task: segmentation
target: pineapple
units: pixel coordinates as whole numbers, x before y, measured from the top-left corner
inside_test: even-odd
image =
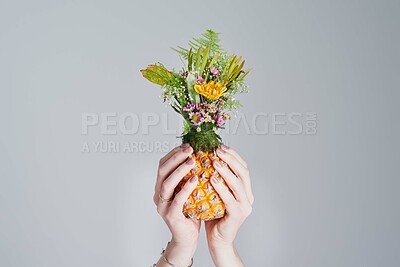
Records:
[[[197,188],[191,193],[183,208],[183,212],[185,216],[195,219],[207,221],[208,220],[222,218],[225,214],[225,206],[217,192],[214,189],[210,182],[210,178],[215,174],[219,180],[220,178],[226,186],[225,182],[214,168],[212,164],[215,159],[220,160],[222,165],[223,163],[216,155],[214,152],[204,152],[200,151],[191,155],[195,161],[195,166],[183,179],[178,185],[175,191],[176,194],[180,191],[188,179],[194,175],[199,176]]]
[[[184,128],[181,142],[190,144],[194,151],[192,156],[196,163],[194,168],[184,177],[175,190],[177,194],[189,178],[195,174],[199,177],[197,186],[186,202],[183,208],[183,213],[188,217],[201,220],[209,220],[221,218],[225,215],[225,206],[218,194],[210,183],[210,178],[214,175],[226,185],[225,181],[221,178],[212,165],[214,160],[220,160],[224,164],[216,155],[215,151],[222,142],[220,137],[217,133],[219,129],[223,129],[224,124],[230,117],[228,112],[240,106],[240,102],[233,97],[238,93],[247,92],[247,86],[243,79],[251,70],[243,71],[245,61],[233,54],[229,56],[219,43],[219,34],[211,30],[207,30],[200,38],[193,38],[189,43],[190,48],[186,49],[182,47],[172,49],[178,52],[181,58],[187,60],[187,64],[180,72],[169,70],[161,63],[151,64],[145,69],[141,70],[142,75],[149,81],[162,87],[163,89],[162,95],[165,101],[178,113],[184,118]]]
[[[229,189],[225,182],[214,168],[212,163],[216,160],[220,161],[221,164],[226,166],[226,163],[221,160],[216,154],[215,151],[221,143],[221,138],[214,130],[214,129],[203,126],[203,128],[193,127],[190,124],[186,123],[184,133],[182,136],[182,142],[190,144],[194,151],[192,155],[191,155],[195,162],[194,167],[185,176],[175,189],[175,194],[179,192],[183,187],[188,179],[194,175],[198,176],[198,182],[196,187],[187,200],[183,208],[183,214],[187,217],[194,219],[202,220],[206,221],[221,218],[225,215],[225,206],[220,197],[209,180],[214,176],[218,179]],[[207,111],[207,104],[203,105],[199,105],[196,109],[200,110]],[[189,105],[189,110],[191,110],[191,105]],[[196,111],[195,107],[192,113]]]

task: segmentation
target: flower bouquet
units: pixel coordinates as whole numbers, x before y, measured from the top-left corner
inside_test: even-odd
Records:
[[[187,217],[203,220],[209,220],[224,217],[226,207],[209,181],[213,174],[219,176],[212,164],[213,160],[219,160],[215,152],[216,148],[223,143],[218,133],[224,126],[225,122],[230,119],[230,112],[240,106],[240,102],[234,98],[237,93],[248,92],[244,79],[251,69],[243,71],[245,62],[241,56],[229,55],[220,45],[219,33],[208,30],[198,38],[190,40],[188,49],[181,47],[173,48],[180,56],[185,65],[179,72],[174,69],[169,70],[161,63],[151,64],[145,69],[141,70],[142,75],[149,81],[163,87],[162,95],[164,100],[168,102],[171,107],[184,118],[184,129],[181,137],[183,143],[189,143],[193,149],[193,157],[196,163],[194,168],[186,175],[176,188],[176,193],[180,191],[187,180],[195,174],[199,177],[197,186],[184,205],[183,212]]]

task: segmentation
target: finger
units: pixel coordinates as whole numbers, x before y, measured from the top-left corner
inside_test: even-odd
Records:
[[[155,185],[155,192],[153,198],[154,203],[157,205],[159,200],[158,197],[161,180],[161,178],[159,174],[160,172],[160,170],[159,170],[161,167],[165,162],[167,160],[173,155],[177,152],[181,150],[183,145],[182,145],[174,148],[170,151],[163,157],[159,160],[158,170],[157,177]]]
[[[229,170],[227,166],[223,166],[219,161],[218,159],[213,161],[213,165],[219,174],[223,177],[229,188],[233,191],[235,198],[239,201],[247,198],[243,189],[242,190],[241,180],[240,180]]]
[[[163,164],[163,165],[159,167],[158,173],[158,177],[159,176],[165,179],[169,174],[179,166],[183,161],[187,159],[188,156],[192,154],[193,150],[190,146],[188,146],[182,148],[175,153],[170,156]]]
[[[223,149],[224,146],[221,146],[221,147],[217,149],[217,154],[222,160],[228,164],[230,168],[234,171],[237,176],[243,181],[245,189],[246,194],[251,205],[254,201],[254,197],[252,191],[250,176],[248,168],[244,165],[241,162],[234,154],[238,153],[229,147],[228,150]]]
[[[185,183],[184,187],[180,190],[178,194],[175,195],[174,199],[171,204],[171,212],[174,214],[180,214],[183,216],[182,210],[183,206],[197,185],[198,177],[194,175]]]
[[[156,179],[155,189],[154,200],[156,203],[158,196],[159,192],[160,194],[161,185],[164,181],[172,172],[174,170],[186,159],[187,159],[189,155],[193,152],[193,149],[189,146],[183,146],[185,147],[179,149],[175,153],[171,154],[169,158],[158,168],[157,181]]]
[[[214,175],[211,179],[211,183],[214,188],[224,203],[225,206],[229,214],[230,213],[234,213],[236,209],[237,204],[235,198],[232,194],[222,182],[215,176]]]
[[[217,154],[222,160],[228,164],[230,168],[234,171],[237,176],[243,180],[245,180],[248,178],[249,174],[247,168],[232,154],[220,148],[217,149]]]
[[[155,200],[157,208],[157,211],[160,215],[164,216],[165,213],[170,205],[172,201],[171,200],[167,200],[163,201],[162,202],[161,197],[162,196],[158,195],[156,200]],[[156,198],[155,196],[154,198]]]
[[[220,147],[225,151],[228,152],[237,158],[246,169],[248,166],[245,160],[232,148],[225,145],[221,145]]]
[[[161,158],[159,162],[159,166],[163,165],[167,160],[177,152],[189,146],[189,144],[183,144],[179,146],[178,146],[173,149],[162,158]]]
[[[188,159],[172,172],[164,182],[162,183],[160,193],[161,191],[161,196],[164,198],[172,198],[175,189],[178,184],[187,173],[191,170],[195,163],[194,159],[190,156]]]

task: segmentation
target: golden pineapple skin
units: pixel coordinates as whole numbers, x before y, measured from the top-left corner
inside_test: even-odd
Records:
[[[204,152],[200,151],[191,155],[195,161],[195,166],[189,173],[188,172],[175,189],[175,193],[179,192],[185,184],[187,180],[195,174],[198,176],[198,184],[185,203],[183,209],[183,214],[187,217],[194,219],[202,220],[206,221],[221,218],[225,215],[225,206],[220,197],[211,184],[210,179],[214,173],[218,179],[220,179],[227,188],[226,183],[220,176],[213,166],[213,161],[216,159],[220,160],[223,165],[224,163],[212,152]]]

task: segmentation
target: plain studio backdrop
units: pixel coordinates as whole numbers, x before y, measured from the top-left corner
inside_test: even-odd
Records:
[[[1,118],[0,165],[0,267],[70,267],[151,266],[171,236],[156,211],[152,198],[158,160],[177,142],[181,129],[181,120],[160,98],[161,89],[142,78],[138,70],[158,61],[178,69],[182,66],[178,56],[169,48],[177,45],[186,46],[188,40],[210,28],[221,33],[222,44],[228,52],[242,55],[253,70],[247,77],[250,93],[239,96],[244,106],[231,122],[232,130],[223,134],[224,141],[237,150],[249,164],[255,197],[254,211],[239,231],[236,244],[246,266],[296,267],[317,267],[400,266],[399,127],[400,1],[0,1],[0,113]],[[212,266],[202,229],[202,235],[193,266]]]

